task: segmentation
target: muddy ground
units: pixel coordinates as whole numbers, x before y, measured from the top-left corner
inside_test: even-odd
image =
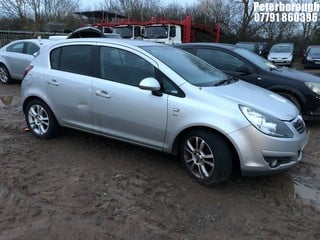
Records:
[[[168,155],[112,140],[67,129],[57,138],[47,141],[35,139],[30,133],[23,133],[25,122],[21,110],[19,96],[19,83],[10,86],[0,85],[0,240],[75,239],[79,240],[98,239],[276,239],[320,239],[320,123],[307,124],[311,139],[305,150],[303,159],[298,165],[283,173],[267,177],[241,178],[230,180],[218,187],[208,188],[200,185],[192,180],[183,170],[178,160]]]

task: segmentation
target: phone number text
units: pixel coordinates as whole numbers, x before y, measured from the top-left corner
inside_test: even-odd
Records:
[[[318,12],[299,12],[301,13],[291,12],[287,13],[287,12],[278,13],[270,12],[258,12],[254,13],[254,21],[257,22],[317,22],[318,20]]]

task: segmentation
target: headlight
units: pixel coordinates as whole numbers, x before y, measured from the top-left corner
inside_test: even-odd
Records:
[[[320,95],[320,85],[319,83],[309,82],[305,82],[305,85],[309,88],[314,92],[319,95]]]
[[[285,123],[278,119],[268,114],[261,113],[249,107],[243,106],[241,105],[239,106],[241,111],[250,123],[256,128],[264,134],[276,137],[287,138],[291,138],[293,137],[293,133]]]

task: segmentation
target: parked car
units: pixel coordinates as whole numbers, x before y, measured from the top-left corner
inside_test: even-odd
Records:
[[[265,59],[245,49],[239,48],[234,45],[207,43],[191,43],[187,44],[176,45],[176,47],[183,49],[201,58],[220,70],[229,75],[246,81],[259,86],[270,90],[279,94],[293,102],[302,114],[304,118],[309,120],[316,119],[320,120],[320,78],[316,76],[300,71],[289,68],[281,68],[274,65]]]
[[[289,168],[301,160],[303,149],[307,141],[307,137],[305,125],[295,106],[284,98],[267,90],[227,76],[204,61],[184,51],[165,45],[150,42],[119,39],[97,38],[72,39],[45,45],[40,53],[29,66],[21,86],[22,105],[28,127],[35,137],[47,139],[56,135],[60,126],[73,128],[178,155],[187,172],[200,183],[210,185],[226,180],[234,169],[240,169],[243,175],[269,174]]]
[[[294,60],[294,44],[292,43],[281,43],[277,44],[273,44],[268,55],[267,59],[271,62],[278,65],[291,66]]]
[[[4,46],[0,50],[0,82],[4,84],[9,84],[16,80],[22,80],[25,68],[28,66],[34,57],[34,54],[39,51],[40,47],[49,40],[43,39],[25,39],[21,40],[16,40],[11,42]]]
[[[308,46],[306,51],[304,54],[303,61],[305,69],[306,68],[319,68],[320,66],[320,45],[310,45],[312,46]]]
[[[243,48],[248,50],[254,53],[258,54],[260,53],[259,44],[255,42],[237,42],[235,45],[240,48]]]

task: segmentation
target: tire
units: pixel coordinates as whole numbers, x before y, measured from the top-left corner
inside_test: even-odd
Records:
[[[27,124],[28,127],[33,135],[38,138],[44,139],[48,139],[53,138],[57,134],[59,126],[57,122],[55,117],[50,109],[43,101],[36,99],[29,102],[26,107],[26,112],[25,116]]]
[[[220,136],[209,131],[199,130],[195,130],[187,133],[182,140],[180,147],[180,156],[182,163],[188,174],[192,177],[197,181],[204,185],[209,186],[215,185],[229,178],[232,170],[232,154],[229,146],[227,142]]]
[[[10,84],[14,81],[11,78],[9,73],[6,67],[2,64],[0,64],[0,82],[3,84]]]
[[[289,93],[288,93],[281,92],[277,93],[284,97],[290,101],[295,105],[298,110],[299,114],[300,113],[302,112],[302,108],[300,103],[298,99],[294,96]]]

